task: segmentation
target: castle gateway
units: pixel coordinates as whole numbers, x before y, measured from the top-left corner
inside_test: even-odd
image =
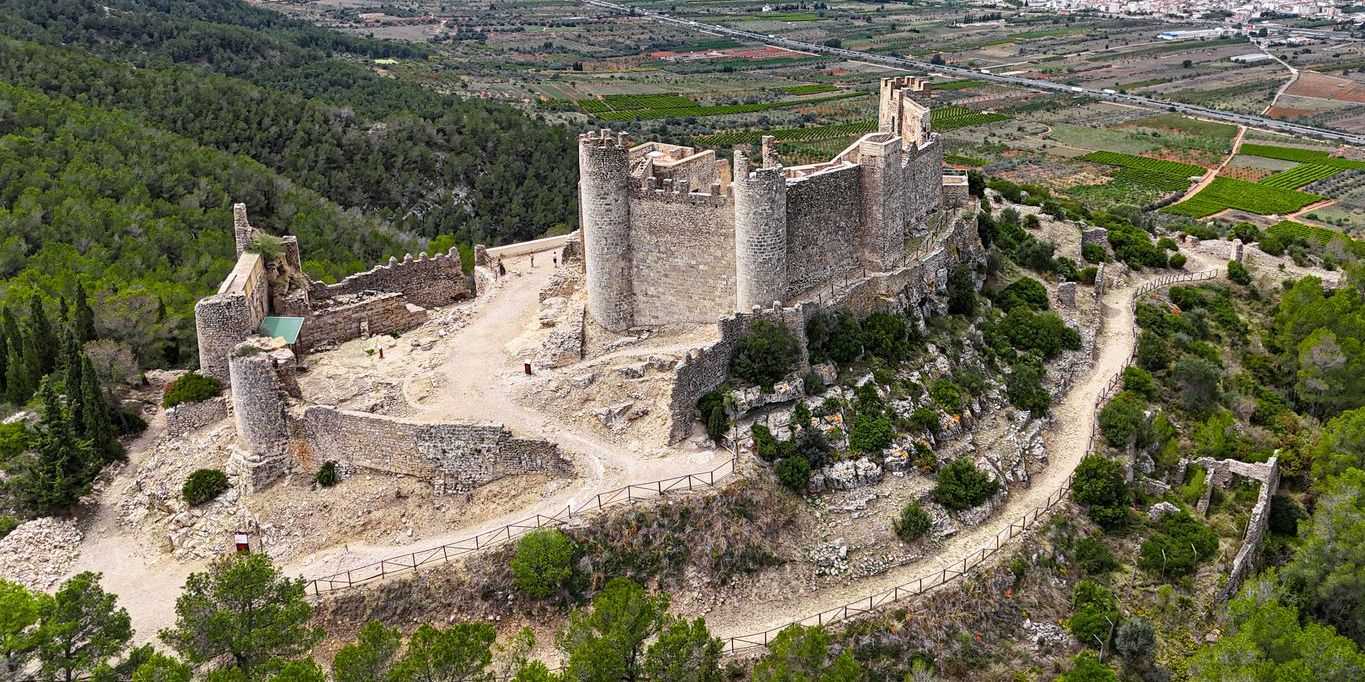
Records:
[[[751,161],[745,152],[735,149],[732,166],[717,158],[714,151],[654,142],[630,146],[624,134],[590,133],[580,136],[580,206],[589,313],[598,324],[609,330],[714,321],[730,313],[795,300],[839,277],[891,271],[907,262],[910,243],[927,232],[929,217],[944,201],[957,202],[966,197],[966,177],[944,174],[942,143],[930,127],[930,110],[912,98],[925,84],[917,78],[899,77],[880,81],[879,131],[865,135],[828,162],[783,168],[771,137],[763,139],[762,158]]]

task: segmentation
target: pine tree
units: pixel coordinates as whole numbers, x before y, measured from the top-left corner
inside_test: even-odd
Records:
[[[94,320],[94,312],[88,301],[87,295],[82,284],[78,280],[75,293],[73,328],[78,341],[83,345],[97,338]]]
[[[82,354],[80,358],[82,394],[78,401],[83,421],[82,432],[98,453],[102,455],[105,462],[120,458],[124,454],[122,447],[116,438],[111,416],[109,403],[100,385],[98,377],[88,356]]]
[[[74,433],[79,438],[91,439],[92,435],[85,430],[86,421],[83,384],[83,355],[80,351],[74,335],[69,333],[65,337],[63,351],[60,363],[63,374],[63,387],[71,425]]]
[[[30,315],[27,324],[33,347],[37,354],[37,366],[40,371],[35,381],[41,378],[55,369],[58,349],[56,334],[39,296],[35,293],[30,299]]]
[[[98,470],[97,459],[88,441],[78,440],[73,434],[67,417],[54,390],[49,383],[45,382],[39,391],[43,405],[43,415],[31,451],[18,459],[11,468],[10,488],[22,509],[34,514],[49,515],[70,507],[87,492]]]
[[[16,406],[24,405],[32,395],[32,391],[26,364],[17,343],[10,345],[7,351],[4,400]]]
[[[4,402],[8,396],[7,387],[8,357],[8,341],[4,331],[3,325],[0,325],[0,402]]]

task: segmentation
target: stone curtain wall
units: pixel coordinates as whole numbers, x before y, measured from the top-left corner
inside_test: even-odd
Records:
[[[710,323],[733,311],[735,300],[735,245],[734,214],[730,196],[696,193],[684,194],[654,190],[631,190],[630,203],[632,250],[630,267],[632,280],[641,284],[634,289],[634,325],[661,325],[679,322]]]
[[[860,150],[862,224],[858,237],[861,262],[868,270],[877,271],[888,269],[900,261],[904,253],[904,211],[907,175],[902,172],[900,139],[887,135],[872,135],[862,139]]]
[[[305,321],[298,343],[304,351],[325,343],[339,343],[369,335],[385,334],[404,331],[419,326],[427,320],[429,314],[425,309],[406,302],[406,295],[397,293],[383,293],[366,296],[362,295],[355,300],[319,310]]]
[[[429,257],[424,254],[414,259],[409,253],[401,262],[392,257],[388,264],[377,266],[368,271],[352,275],[335,284],[330,285],[312,281],[309,291],[310,297],[316,304],[339,296],[371,291],[402,294],[407,301],[426,308],[445,306],[472,295],[468,280],[463,272],[457,248],[452,247],[448,253]]]
[[[984,260],[985,250],[979,241],[974,220],[975,208],[969,208],[952,217],[952,228],[939,236],[938,247],[910,264],[889,273],[874,273],[838,290],[832,301],[825,294],[820,305],[809,301],[793,306],[776,309],[770,308],[725,317],[717,322],[721,340],[687,354],[677,367],[670,395],[669,444],[688,438],[699,398],[720,385],[729,377],[729,365],[739,338],[747,334],[756,318],[779,322],[793,332],[799,343],[802,370],[809,367],[805,331],[807,321],[824,309],[841,309],[861,317],[877,311],[913,312],[922,318],[941,313],[947,308],[943,298],[950,269],[960,263],[977,263]]]
[[[787,248],[788,296],[794,296],[857,268],[858,246],[855,241],[863,217],[860,202],[850,200],[860,195],[860,171],[856,166],[806,177],[787,187]]]
[[[224,419],[228,416],[227,399],[221,395],[203,401],[191,403],[182,403],[165,411],[167,435],[176,437],[204,427]]]
[[[255,333],[267,312],[268,288],[264,273],[264,261],[259,254],[243,253],[238,259],[233,270],[223,282],[216,294],[199,300],[195,307],[195,321],[201,371],[222,381],[228,381],[228,356],[234,346]]]
[[[440,493],[466,492],[504,476],[538,472],[558,472],[568,468],[556,445],[542,441],[516,439],[501,425],[418,422],[385,416],[314,405],[304,410],[304,436],[315,459],[384,472],[434,480]]]
[[[905,219],[910,228],[922,227],[927,214],[940,206],[942,199],[943,150],[938,134],[933,134],[923,146],[904,150],[907,195],[906,200]]]
[[[670,444],[681,441],[689,435],[697,401],[705,394],[721,385],[729,377],[729,366],[739,339],[748,333],[755,321],[761,319],[784,325],[798,340],[802,368],[808,368],[807,341],[805,331],[806,321],[818,308],[810,303],[800,307],[759,309],[749,313],[733,314],[716,322],[721,336],[719,341],[687,354],[675,369],[675,376],[670,395],[670,427],[668,440]]]

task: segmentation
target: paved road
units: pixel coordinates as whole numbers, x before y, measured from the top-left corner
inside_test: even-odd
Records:
[[[665,13],[637,8],[604,0],[582,0],[585,4],[613,11],[637,15],[703,32],[757,42],[779,47],[902,68],[914,69],[1044,91],[1085,96],[1115,102],[1174,112],[1284,133],[1365,147],[1365,136],[1274,119],[1262,116],[1232,112],[1202,106],[1060,83],[1044,80],[1001,75],[966,67],[933,64],[925,61],[832,47],[675,17]]]

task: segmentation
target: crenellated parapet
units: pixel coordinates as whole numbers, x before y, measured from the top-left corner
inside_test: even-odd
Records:
[[[430,257],[424,252],[417,257],[407,254],[400,260],[392,256],[386,264],[378,265],[366,271],[351,275],[334,284],[311,281],[308,295],[315,301],[322,302],[342,296],[358,294],[366,291],[401,294],[409,302],[423,307],[432,308],[448,305],[472,295],[468,278],[464,273],[457,248],[451,247],[447,253],[439,253]]]

